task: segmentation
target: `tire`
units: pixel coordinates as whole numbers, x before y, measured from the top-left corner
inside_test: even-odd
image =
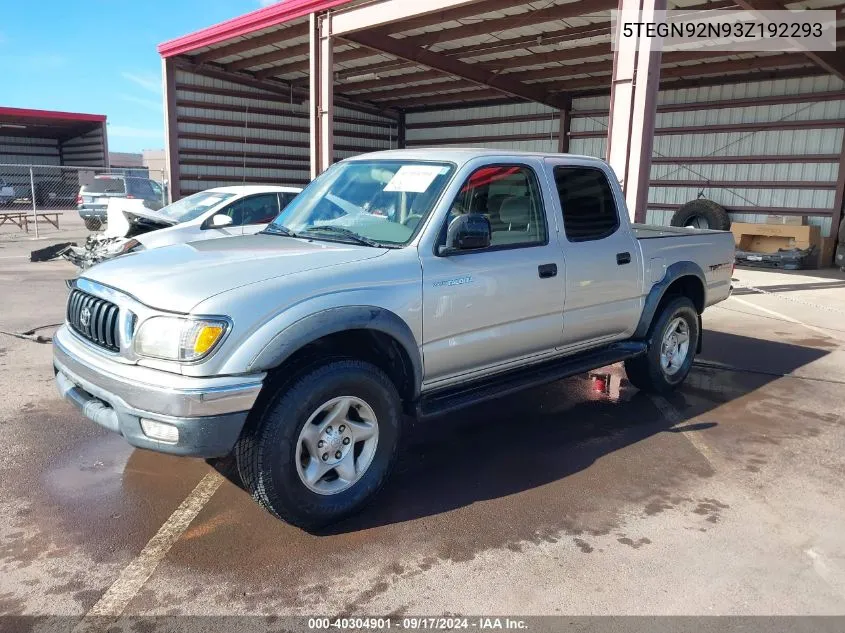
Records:
[[[700,333],[698,315],[692,301],[686,297],[679,296],[669,300],[658,314],[649,332],[647,353],[641,356],[625,361],[625,368],[629,381],[642,391],[653,393],[668,393],[682,384],[691,369]],[[688,338],[687,347],[682,361],[665,368],[661,360],[663,344],[671,327],[680,320],[684,322]]]
[[[91,231],[96,231],[100,229],[102,225],[101,221],[97,218],[84,218],[84,222],[87,229]]]
[[[677,210],[672,217],[670,224],[676,227],[691,227],[705,229],[730,230],[730,219],[724,207],[708,199],[698,199],[686,203]]]
[[[375,497],[387,479],[397,457],[401,427],[401,401],[395,386],[385,373],[372,364],[352,359],[336,359],[302,369],[299,375],[284,383],[258,414],[257,420],[244,432],[235,449],[238,471],[245,486],[259,504],[278,518],[307,530],[314,530],[336,522],[360,510]],[[319,415],[323,407],[339,401],[331,411],[342,410],[347,396],[366,405],[357,409],[355,402],[343,417],[348,424],[353,417],[363,425],[371,415],[375,416],[377,432],[374,445],[353,438],[346,450],[342,444],[333,444],[329,451],[344,449],[344,462],[351,451],[354,459],[360,460],[359,478],[349,485],[339,475],[340,471],[331,468],[312,485],[323,493],[310,489],[303,474],[313,465],[324,467],[310,456],[303,436],[305,425],[318,430],[327,418]],[[343,418],[329,425],[336,433],[342,426]],[[370,455],[368,465],[362,465],[365,454]]]

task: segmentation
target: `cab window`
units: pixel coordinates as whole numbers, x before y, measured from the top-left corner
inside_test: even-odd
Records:
[[[468,213],[481,213],[489,219],[491,226],[491,247],[532,246],[547,243],[547,229],[540,190],[533,170],[523,165],[496,165],[481,168],[472,173],[462,187],[451,208],[447,220],[447,226],[456,216]]]

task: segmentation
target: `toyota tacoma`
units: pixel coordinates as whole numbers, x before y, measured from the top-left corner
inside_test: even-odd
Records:
[[[360,510],[383,486],[396,459],[404,419],[431,417],[623,360],[631,384],[650,392],[668,392],[682,384],[701,345],[701,312],[729,296],[735,244],[729,232],[631,224],[619,183],[607,164],[591,157],[472,149],[382,151],[341,161],[320,175],[260,234],[181,244],[122,256],[90,268],[70,284],[65,323],[54,337],[54,367],[59,391],[95,423],[121,434],[133,446],[173,454],[209,458],[234,454],[240,477],[255,500],[277,517],[310,530]]]

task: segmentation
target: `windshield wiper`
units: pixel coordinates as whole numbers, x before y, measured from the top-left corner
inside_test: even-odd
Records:
[[[262,231],[258,232],[264,234],[280,235],[288,237],[298,237],[295,233],[286,227],[282,225],[269,224]]]
[[[303,231],[303,234],[317,232],[330,232],[350,239],[360,244],[373,247],[384,247],[381,243],[361,235],[347,228],[330,225],[320,225],[310,227],[305,231]]]

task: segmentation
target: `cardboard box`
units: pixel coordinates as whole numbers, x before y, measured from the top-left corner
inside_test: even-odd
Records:
[[[799,225],[732,223],[731,228],[738,249],[745,251],[764,253],[774,253],[781,249],[806,249],[816,245],[817,250],[821,248],[821,238],[819,226]]]
[[[821,244],[819,252],[818,267],[823,268],[834,266],[833,258],[834,258],[836,243],[836,237],[826,237],[821,239]]]
[[[800,226],[808,224],[806,216],[798,215],[768,215],[766,222],[768,224],[778,224],[796,226]]]

